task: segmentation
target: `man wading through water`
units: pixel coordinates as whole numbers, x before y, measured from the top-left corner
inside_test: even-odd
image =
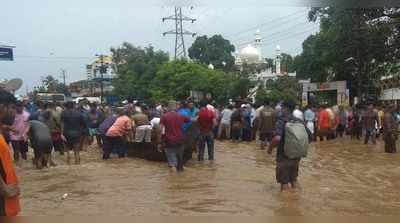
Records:
[[[269,105],[271,105],[269,101],[265,101],[263,105],[265,105],[264,106],[260,112],[259,119],[259,129],[260,133],[261,149],[264,150],[266,146],[270,144],[274,133],[276,118],[275,110]]]
[[[70,164],[70,151],[73,150],[75,159],[75,164],[80,164],[80,146],[79,148],[81,136],[83,134],[82,127],[86,125],[84,118],[80,112],[74,108],[73,102],[66,102],[66,110],[62,112],[61,116],[62,124],[61,133],[62,131],[62,137],[66,144],[67,154],[67,163]]]
[[[0,216],[16,216],[20,211],[19,196],[20,190],[18,184],[18,180],[11,156],[10,149],[8,145],[5,141],[3,134],[3,120],[6,115],[8,115],[10,109],[10,105],[14,104],[16,100],[13,95],[1,89],[0,90]]]
[[[25,110],[22,102],[17,102],[16,105],[16,112],[14,120],[12,127],[15,131],[11,131],[10,135],[11,139],[11,143],[14,150],[14,159],[17,163],[20,159],[20,155],[21,156],[23,160],[27,160],[28,144],[28,136],[27,136],[29,129],[29,113]]]
[[[160,122],[163,142],[165,145],[165,152],[167,157],[169,168],[170,166],[171,170],[183,171],[184,140],[185,140],[183,131],[183,127],[184,123],[190,122],[190,118],[184,116],[178,113],[177,112],[177,103],[174,101],[170,101],[168,105],[168,112],[162,116]]]
[[[395,109],[396,108],[392,105],[388,107],[386,111],[385,110],[383,125],[383,133],[385,145],[384,147],[386,153],[396,153],[397,151],[396,147],[396,143],[398,136],[398,125],[394,115]]]
[[[276,163],[276,181],[281,184],[281,191],[286,191],[290,189],[289,184],[293,190],[298,187],[298,179],[297,181],[300,158],[306,157],[309,144],[309,140],[311,136],[310,132],[308,131],[300,114],[292,113],[296,104],[288,102],[283,105],[282,111],[282,115],[279,116],[276,125],[276,132],[268,151],[271,155],[273,148],[277,146]]]

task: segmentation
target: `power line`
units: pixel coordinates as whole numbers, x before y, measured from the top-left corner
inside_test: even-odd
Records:
[[[312,29],[308,29],[301,32],[296,33],[292,34],[293,33],[289,33],[283,36],[286,36],[284,37],[276,38],[271,40],[267,43],[264,45],[269,45],[276,42],[287,39],[290,39],[306,33],[313,31],[317,31],[313,26]]]
[[[239,35],[250,31],[254,31],[255,29],[259,28],[268,24],[274,23],[282,19],[288,18],[298,14],[301,13],[305,12],[305,10],[300,10],[302,11],[299,11],[292,13],[288,15],[282,16],[268,21],[252,27],[250,28],[245,29],[231,35],[226,36],[229,37],[230,37]]]
[[[301,34],[308,33],[306,32],[314,31],[315,29],[319,27],[311,27],[309,28],[304,30],[300,33],[293,33],[295,34],[288,32],[290,33],[284,33],[273,38],[269,39],[268,38],[268,43],[264,45],[268,45],[274,42],[279,41],[285,39],[289,39],[293,37],[295,37]],[[252,41],[248,41],[243,43],[238,44],[238,46],[243,46],[254,42]],[[288,36],[290,38],[285,38]]]
[[[208,18],[208,20],[215,21],[220,18],[224,16],[227,16],[225,15],[233,10],[233,7],[229,7],[231,8],[228,8],[224,11],[223,12],[216,15],[214,15]],[[201,31],[205,30],[205,26],[204,26],[200,24],[200,28],[201,32],[199,33],[204,33]]]
[[[286,28],[278,32],[273,33],[267,36],[261,36],[264,38],[270,38],[274,36],[278,36],[276,35],[280,36],[277,34],[282,34],[287,32],[289,30],[293,30],[295,28],[301,27],[301,25],[307,24],[311,24],[308,22],[301,22],[303,23],[298,23],[292,26]],[[303,27],[306,28],[308,27]]]
[[[279,23],[272,24],[274,25],[268,29],[268,31],[275,30],[282,27],[287,24],[288,24],[294,20],[298,18],[300,18],[304,15],[299,15],[301,16],[297,16],[288,20],[282,20],[285,22],[280,21]],[[237,41],[246,39],[248,37],[240,37],[242,38],[237,38],[232,41],[235,42]],[[303,24],[310,23],[308,22],[303,22],[299,24],[305,23]],[[266,37],[264,36],[263,36],[264,38]]]
[[[277,32],[272,33],[266,36],[265,35],[261,37],[264,39],[270,40],[280,36],[283,35],[287,35],[287,32],[293,30],[293,29],[298,27],[303,24],[308,24],[308,22],[302,22],[286,28]],[[243,45],[248,44],[254,42],[252,41],[247,41],[245,42],[237,44],[239,45]],[[305,27],[303,28],[307,28],[309,27]],[[272,37],[274,38],[271,38]]]
[[[285,32],[289,30],[290,31],[293,29],[297,28],[300,26],[305,25],[310,22],[304,22],[298,23],[294,25],[288,27],[286,26],[285,28],[285,25],[290,23],[291,21],[289,20],[283,23],[278,24],[275,26],[268,29],[268,32],[272,30],[276,30],[275,32],[269,33],[264,33],[261,37],[264,39],[268,39],[272,36],[276,36],[277,35]],[[246,39],[248,40],[250,38],[240,38],[240,40],[244,40]],[[239,42],[239,38],[237,41],[233,41],[235,42]],[[281,28],[283,29],[280,29]]]

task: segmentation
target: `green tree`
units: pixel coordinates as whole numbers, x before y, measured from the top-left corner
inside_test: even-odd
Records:
[[[314,35],[309,36],[303,43],[303,53],[295,58],[294,64],[299,78],[309,78],[313,81],[347,80],[352,83],[352,88],[353,96],[362,96],[368,93],[376,93],[379,77],[383,74],[382,69],[382,65],[389,62],[392,63],[399,58],[395,55],[397,51],[392,47],[398,37],[398,29],[391,25],[391,19],[381,19],[391,13],[389,9],[381,8],[371,8],[365,9],[361,8],[345,9],[341,9],[330,7],[325,8],[314,8],[309,13],[309,17],[310,21],[320,21],[320,32]]]
[[[294,62],[294,60],[292,56],[288,54],[284,53],[281,53],[281,70],[282,72],[291,73],[295,71]]]
[[[206,65],[213,64],[215,68],[219,69],[228,70],[233,70],[235,61],[235,58],[231,55],[235,50],[235,46],[231,44],[229,40],[224,39],[221,35],[215,35],[209,38],[206,36],[201,36],[197,37],[193,44],[189,49],[189,57],[197,62],[201,63]]]
[[[276,103],[282,101],[290,101],[296,103],[300,103],[300,97],[301,87],[295,78],[283,76],[273,81],[268,81],[266,86],[258,88],[255,99],[257,104],[262,104],[266,100]]]
[[[143,48],[136,47],[129,43],[124,43],[118,48],[112,48],[111,50],[114,64],[116,64],[114,68],[117,75],[113,83],[115,91],[114,93],[123,97],[134,97],[138,99],[147,99],[152,95],[150,86],[161,66],[169,60],[168,54],[162,51],[155,51],[153,47],[151,46]]]
[[[62,93],[68,95],[69,95],[69,91],[68,87],[61,83],[51,75],[48,75],[43,78],[42,77],[41,85],[37,87],[37,91],[40,93]]]
[[[177,60],[164,64],[160,69],[156,77],[152,82],[151,89],[153,99],[159,101],[164,101],[171,99],[183,100],[190,96],[190,91],[200,91],[204,93],[210,93],[217,102],[222,103],[226,103],[229,99],[233,99],[245,94],[247,95],[247,88],[244,93],[243,86],[246,86],[247,79],[240,78],[240,75],[235,73],[227,73],[220,70],[214,70],[208,69],[206,65],[191,62],[184,60]]]

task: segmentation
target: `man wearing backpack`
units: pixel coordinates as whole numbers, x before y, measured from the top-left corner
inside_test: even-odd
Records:
[[[275,128],[276,118],[275,110],[271,107],[271,105],[269,101],[265,101],[262,110],[260,111],[259,120],[259,129],[261,144],[261,149],[264,150],[266,145],[271,143]]]
[[[290,187],[294,189],[298,187],[298,181],[297,181],[300,158],[306,157],[309,143],[310,134],[305,125],[303,120],[295,113],[293,116],[292,112],[295,107],[295,103],[287,102],[282,108],[282,114],[277,118],[275,135],[269,148],[268,153],[272,153],[273,148],[277,146],[276,165],[276,176],[277,182],[281,184],[281,191],[287,191]]]

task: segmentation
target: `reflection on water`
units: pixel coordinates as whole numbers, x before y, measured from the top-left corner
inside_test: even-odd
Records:
[[[228,142],[216,143],[216,159],[213,163],[206,161],[200,164],[195,161],[190,162],[184,173],[170,173],[165,164],[136,159],[115,159],[103,162],[97,149],[92,149],[83,155],[83,164],[79,166],[69,166],[64,164],[57,154],[59,166],[41,171],[33,170],[29,163],[25,163],[17,170],[21,176],[23,215],[190,215],[357,215],[365,214],[369,215],[392,214],[400,214],[400,197],[398,193],[400,186],[400,155],[383,154],[382,146],[364,146],[359,141],[342,140],[338,141],[316,143],[312,148],[309,157],[301,162],[300,177],[301,188],[298,192],[281,194],[275,180],[275,158],[258,149],[257,143],[245,143],[235,144]],[[68,194],[66,200],[62,199],[63,194]]]

